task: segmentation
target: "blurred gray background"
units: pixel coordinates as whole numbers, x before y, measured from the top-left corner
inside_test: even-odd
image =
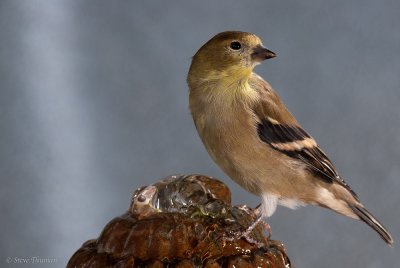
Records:
[[[63,267],[74,252],[88,239],[97,237],[107,222],[128,209],[131,191],[142,185],[150,184],[169,174],[184,173],[202,173],[220,178],[232,188],[234,204],[257,205],[258,199],[241,189],[221,172],[208,156],[196,132],[188,109],[186,77],[191,57],[204,42],[220,31],[235,29],[257,33],[278,56],[255,70],[271,83],[306,130],[313,135],[366,205],[391,231],[395,240],[399,241],[400,164],[400,2],[395,0],[373,1],[304,1],[140,1],[33,1],[0,0],[0,136],[1,222],[0,267],[29,267],[21,264],[6,264],[6,257],[26,257],[57,258],[57,263],[36,265],[50,267]],[[284,242],[293,263],[298,267],[398,267],[399,245],[390,250],[365,224],[348,219],[321,208],[309,207],[294,211],[281,207],[269,220],[273,230],[273,237]]]

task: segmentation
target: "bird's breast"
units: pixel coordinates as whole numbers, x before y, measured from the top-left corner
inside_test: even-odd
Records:
[[[257,135],[257,128],[256,130],[257,121],[255,116],[251,110],[241,105],[236,106],[232,105],[230,108],[225,107],[223,111],[217,106],[211,106],[202,114],[194,117],[196,126],[200,136],[209,154],[222,170],[229,176],[249,191],[255,193],[254,184],[249,178],[257,177],[261,178],[263,174],[254,174],[260,171],[259,165],[264,162],[262,165],[266,165],[262,157],[269,152],[265,150],[267,146],[260,141]]]

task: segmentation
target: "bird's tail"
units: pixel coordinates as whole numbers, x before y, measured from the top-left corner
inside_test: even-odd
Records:
[[[393,243],[393,239],[390,234],[384,226],[366,209],[361,205],[359,204],[348,204],[349,206],[352,210],[359,218],[359,219],[363,221],[376,231],[385,242],[391,247]]]

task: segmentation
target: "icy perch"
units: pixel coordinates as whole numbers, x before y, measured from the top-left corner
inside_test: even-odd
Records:
[[[264,233],[264,224],[259,224],[247,237],[238,237],[240,233],[254,221],[256,217],[252,209],[245,206],[231,206],[231,194],[226,185],[215,179],[200,175],[169,176],[155,184],[139,188],[134,192],[129,210],[124,214],[111,220],[104,229],[99,238],[87,241],[82,246],[70,259],[67,267],[204,267],[291,267],[283,245],[279,241],[269,240]]]

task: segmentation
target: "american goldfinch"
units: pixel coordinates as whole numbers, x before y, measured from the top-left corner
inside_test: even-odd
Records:
[[[190,89],[189,104],[194,122],[202,141],[211,157],[226,174],[246,190],[262,198],[262,216],[270,217],[279,205],[294,208],[310,204],[324,207],[351,218],[363,221],[375,230],[387,244],[392,245],[393,239],[384,226],[363,206],[358,197],[338,173],[332,163],[313,138],[304,130],[285,106],[271,85],[253,71],[254,67],[263,61],[277,56],[273,52],[264,47],[259,37],[250,33],[235,31],[226,31],[218,34],[201,47],[193,57],[187,80]]]

